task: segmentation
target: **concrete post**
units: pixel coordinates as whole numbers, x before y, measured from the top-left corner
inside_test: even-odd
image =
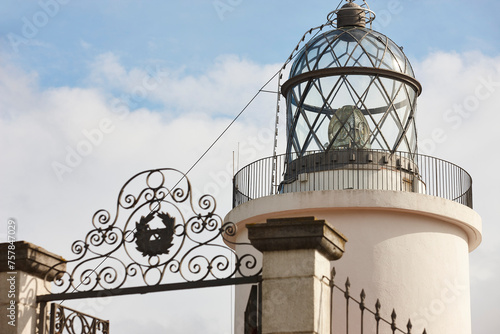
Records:
[[[23,241],[19,241],[12,243],[0,243],[0,333],[5,334],[35,334],[37,329],[37,321],[39,317],[39,313],[36,300],[37,295],[49,293],[44,286],[45,279],[52,281],[55,276],[55,272],[45,277],[49,268],[63,260],[61,257],[33,244]],[[65,264],[62,264],[58,269],[65,270]]]
[[[330,305],[331,289],[329,285],[330,267],[330,261],[338,259],[342,256],[347,239],[325,220],[316,220],[312,217],[270,219],[264,224],[247,224],[248,236],[253,246],[263,253],[262,312],[262,334],[330,334],[331,312]]]

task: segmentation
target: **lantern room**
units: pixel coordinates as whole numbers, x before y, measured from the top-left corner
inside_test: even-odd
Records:
[[[417,97],[421,92],[421,86],[415,78],[410,63],[400,47],[386,36],[367,27],[373,20],[375,16],[369,9],[350,2],[328,15],[329,24],[338,27],[333,30],[322,32],[303,47],[292,66],[288,80],[282,86],[282,93],[287,99],[287,154],[289,161],[314,152],[325,152],[333,150],[363,149],[407,152],[411,158],[417,153],[417,140],[415,118]]]

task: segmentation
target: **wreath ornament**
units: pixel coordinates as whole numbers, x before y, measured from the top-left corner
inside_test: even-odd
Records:
[[[165,227],[165,228],[150,229],[149,223],[155,218],[155,212],[151,212],[150,214],[141,217],[138,223],[136,221],[136,230],[134,234],[136,240],[137,250],[141,252],[143,256],[147,256],[151,257],[169,253],[169,249],[173,246],[173,241],[175,222],[175,218],[171,217],[168,213],[164,213],[158,212],[157,215],[162,221]]]

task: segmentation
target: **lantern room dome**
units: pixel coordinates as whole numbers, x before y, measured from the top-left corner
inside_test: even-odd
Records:
[[[290,74],[290,78],[307,72],[330,68],[353,67],[368,67],[389,70],[405,74],[414,78],[414,73],[409,61],[399,46],[386,36],[373,30],[366,28],[354,26],[345,26],[337,29],[322,33],[306,45],[298,56],[292,67]]]

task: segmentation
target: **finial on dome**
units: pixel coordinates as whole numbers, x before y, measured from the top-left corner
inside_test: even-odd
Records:
[[[347,3],[338,10],[337,15],[337,26],[340,27],[354,26],[361,27],[366,27],[366,18],[365,11],[362,7],[357,4],[353,2],[355,0],[347,0]]]

